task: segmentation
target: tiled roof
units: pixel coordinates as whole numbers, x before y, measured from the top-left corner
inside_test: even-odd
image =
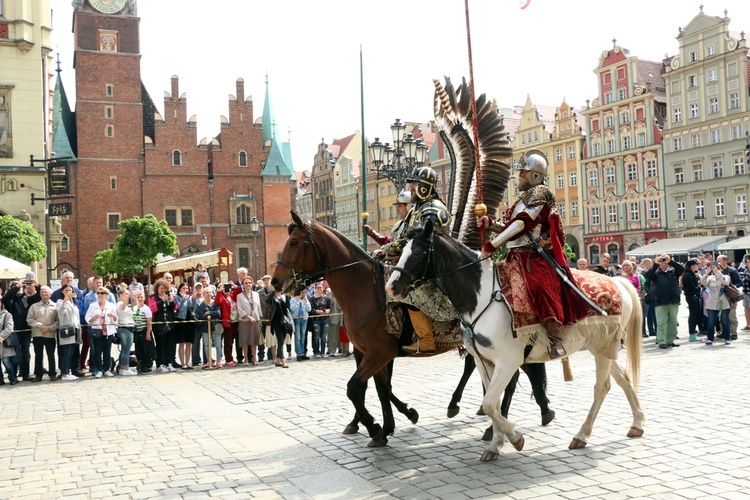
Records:
[[[288,177],[292,180],[296,180],[296,176],[286,163],[282,154],[279,144],[274,137],[271,141],[271,147],[264,167],[261,176],[284,176]]]
[[[155,114],[158,110],[147,90],[145,86],[141,82],[142,92],[143,116],[143,134],[155,141]]]
[[[52,150],[57,157],[69,157],[76,158],[77,146],[77,132],[75,118],[75,114],[71,111],[60,75],[58,72],[53,98],[53,120],[52,129],[53,135]]]

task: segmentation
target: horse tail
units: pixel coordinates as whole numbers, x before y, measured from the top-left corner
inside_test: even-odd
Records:
[[[627,338],[628,361],[628,365],[632,380],[633,385],[636,391],[638,387],[640,372],[640,365],[642,350],[642,342],[640,333],[642,329],[643,315],[640,298],[634,286],[627,279],[620,279],[630,296],[633,308],[625,326],[625,334]]]

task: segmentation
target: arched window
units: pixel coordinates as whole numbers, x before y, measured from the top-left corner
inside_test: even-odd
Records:
[[[246,205],[242,204],[236,208],[236,224],[249,224],[252,218],[251,216],[251,212],[250,208]]]
[[[180,151],[175,149],[172,153],[172,166],[182,166],[182,155]]]
[[[619,252],[619,245],[615,243],[610,243],[607,247],[607,253],[609,253],[611,257],[611,264],[618,264],[620,263]]]
[[[239,167],[247,167],[247,153],[244,151],[240,151],[238,155],[238,163]]]
[[[61,238],[60,245],[60,250],[61,252],[65,252],[69,251],[69,241],[68,237],[65,235]]]
[[[600,261],[600,252],[599,245],[590,245],[589,248],[589,263],[592,265],[598,265]]]

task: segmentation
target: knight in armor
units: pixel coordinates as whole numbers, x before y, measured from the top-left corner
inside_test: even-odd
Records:
[[[407,218],[409,207],[412,201],[412,196],[411,192],[407,190],[403,190],[398,195],[394,203],[399,221],[393,227],[390,235],[382,235],[374,230],[369,225],[365,225],[364,228],[368,236],[374,239],[378,244],[382,246],[394,240],[405,238],[407,230],[410,224]]]
[[[570,325],[588,314],[588,306],[574,291],[564,284],[557,272],[539,253],[533,243],[536,242],[549,253],[572,280],[563,248],[564,235],[554,195],[545,184],[547,177],[547,160],[545,154],[538,150],[532,150],[522,156],[518,165],[519,173],[518,188],[522,193],[513,205],[505,212],[502,222],[498,222],[485,215],[477,219],[477,224],[499,234],[483,246],[483,255],[488,256],[503,245],[507,245],[506,266],[508,273],[520,274],[538,318],[547,331],[550,339],[549,355],[553,359],[566,355],[562,342],[561,326]],[[511,282],[515,280],[519,276],[510,276]]]
[[[447,226],[450,221],[450,212],[436,191],[437,177],[435,170],[426,166],[415,168],[406,181],[410,183],[411,195],[411,200],[414,204],[413,208],[407,213],[400,227],[399,234],[394,236],[393,240],[374,252],[373,256],[384,256],[389,260],[397,260],[407,242],[406,232],[409,226],[419,224],[423,226],[428,220],[432,220],[434,227],[439,228]],[[407,309],[416,334],[419,340],[413,344],[403,348],[404,352],[430,354],[435,353],[435,345],[433,331],[433,319],[421,310],[407,303]]]

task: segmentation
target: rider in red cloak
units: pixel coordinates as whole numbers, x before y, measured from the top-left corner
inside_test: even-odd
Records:
[[[549,354],[552,359],[566,355],[562,342],[561,326],[573,324],[587,315],[589,308],[585,301],[563,282],[551,265],[538,253],[533,245],[534,240],[547,251],[575,285],[576,283],[567,264],[567,258],[563,250],[564,235],[554,195],[544,183],[547,177],[547,161],[544,153],[538,150],[532,150],[522,156],[518,165],[519,172],[518,188],[522,193],[513,205],[505,212],[502,223],[495,222],[485,215],[477,220],[478,225],[500,233],[490,242],[485,243],[482,254],[489,255],[502,246],[507,244],[506,269],[512,282],[522,280],[537,316],[549,335],[551,343]]]

